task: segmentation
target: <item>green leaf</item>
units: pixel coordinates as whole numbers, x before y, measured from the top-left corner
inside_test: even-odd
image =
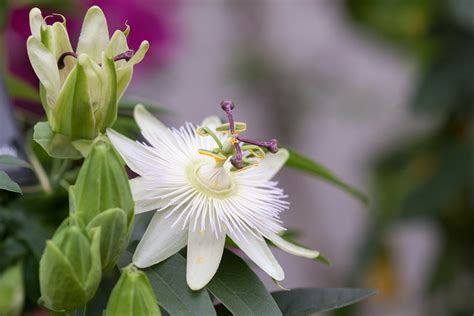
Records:
[[[373,295],[377,292],[372,289],[348,288],[301,288],[288,291],[280,291],[272,293],[272,295],[277,303],[284,316],[296,316],[311,315],[319,312],[328,311],[346,306],[355,303]]]
[[[19,78],[16,77],[8,73],[5,77],[5,82],[8,93],[11,98],[34,102],[39,102],[40,98],[39,94],[36,88],[33,87],[28,83]]]
[[[198,291],[194,291],[190,290],[186,282],[186,259],[178,253],[164,261],[151,267],[141,270],[146,273],[155,292],[159,305],[172,315],[215,315],[215,311],[211,300],[208,293],[205,289]],[[132,254],[127,251],[125,256],[120,259],[119,265],[123,265],[131,261]]]
[[[15,166],[27,168],[31,168],[31,165],[25,161],[14,156],[8,155],[0,155],[0,164]]]
[[[282,315],[275,301],[257,276],[242,259],[228,250],[225,250],[218,271],[207,287],[215,297],[219,299],[223,304],[228,309],[235,315]]]
[[[18,184],[11,179],[4,171],[0,170],[0,189],[18,193],[22,193],[22,191]]]
[[[290,156],[286,164],[286,166],[305,172],[320,178],[328,182],[345,191],[353,196],[358,199],[365,204],[368,204],[368,197],[363,193],[354,187],[346,183],[327,168],[296,151],[289,148]]]
[[[34,132],[33,139],[52,157],[62,159],[78,159],[82,158],[81,153],[73,146],[70,138],[64,135],[57,133],[53,132],[48,122],[38,122],[34,128]]]

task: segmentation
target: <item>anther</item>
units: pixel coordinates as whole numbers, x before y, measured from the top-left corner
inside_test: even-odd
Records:
[[[131,49],[115,56],[114,58],[114,62],[121,60],[124,60],[128,62],[134,55],[135,51]]]
[[[73,52],[64,52],[59,58],[57,63],[58,69],[62,70],[65,66],[64,59],[68,56],[69,56],[73,57],[77,59],[77,54]]]

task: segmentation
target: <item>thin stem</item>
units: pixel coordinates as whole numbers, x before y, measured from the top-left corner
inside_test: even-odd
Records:
[[[53,185],[59,183],[62,179],[64,175],[69,168],[71,164],[71,160],[65,159],[63,160],[61,160],[59,167],[55,171],[51,178],[52,178]]]
[[[52,194],[53,191],[48,176],[40,162],[29,146],[28,146],[25,151],[29,161],[32,167],[33,171],[38,179],[39,182],[45,193],[50,194]]]

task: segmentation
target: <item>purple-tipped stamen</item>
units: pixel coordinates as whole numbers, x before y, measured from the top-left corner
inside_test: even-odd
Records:
[[[59,58],[57,64],[59,70],[63,69],[65,66],[65,64],[64,59],[68,56],[69,56],[73,57],[77,59],[77,54],[73,52],[64,52]]]
[[[114,62],[121,60],[124,60],[128,62],[134,55],[135,54],[134,50],[130,49],[114,57]]]
[[[240,141],[249,144],[251,144],[268,149],[271,153],[277,153],[279,149],[278,146],[278,142],[276,139],[272,139],[269,141],[258,141],[250,139],[245,138],[240,136],[235,137]]]
[[[116,62],[120,60],[124,60],[128,62],[134,55],[135,54],[134,50],[131,49],[117,55],[113,58],[114,62]],[[59,70],[64,69],[65,65],[64,59],[68,56],[75,57],[77,60],[78,56],[76,53],[72,52],[64,52],[59,58],[57,64]]]

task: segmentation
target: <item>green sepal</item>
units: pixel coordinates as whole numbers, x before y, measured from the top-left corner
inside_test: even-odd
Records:
[[[102,93],[102,97],[99,103],[99,107],[95,113],[96,117],[96,125],[98,130],[103,133],[105,132],[106,128],[112,127],[115,122],[117,118],[118,109],[117,88],[117,76],[115,63],[112,56],[108,57],[104,56],[103,61],[104,80],[103,84]]]
[[[92,145],[94,142],[93,140],[81,139],[77,140],[72,141],[72,144],[75,149],[79,151],[82,156],[82,157],[86,158],[88,155],[92,147]]]
[[[143,315],[147,315],[160,316],[161,314],[154,292],[148,279],[145,273],[132,266],[128,266],[122,270],[122,275],[114,288],[109,299],[105,313],[105,316],[111,316],[120,315],[124,316]]]
[[[46,247],[40,261],[40,266],[39,273],[41,296],[40,300],[47,308],[58,311],[71,310],[86,304],[94,295],[99,285],[101,278],[100,245],[100,228],[92,230],[88,234],[77,226],[62,225],[57,231],[51,240],[47,241]]]
[[[95,120],[89,92],[89,85],[86,73],[84,67],[78,62],[68,76],[63,86],[53,109],[53,120],[52,127],[53,131],[69,136],[72,140],[79,139],[94,139],[97,133],[95,125]]]
[[[50,156],[54,158],[65,159],[78,159],[83,158],[81,154],[72,144],[70,137],[59,133],[53,132],[48,122],[38,122],[34,127],[34,133],[33,138]]]
[[[97,227],[101,227],[101,237],[100,244],[102,269],[109,271],[114,267],[119,256],[127,247],[131,229],[127,222],[127,218],[125,213],[122,209],[114,208],[105,211],[99,214],[90,221],[87,225],[87,229],[88,231]]]

